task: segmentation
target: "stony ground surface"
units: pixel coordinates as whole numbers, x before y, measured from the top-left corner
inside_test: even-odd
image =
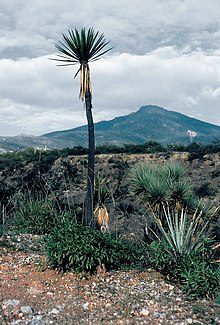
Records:
[[[220,305],[213,301],[188,301],[177,286],[169,282],[158,273],[150,269],[143,272],[136,271],[104,273],[100,272],[94,275],[82,276],[73,272],[63,273],[48,268],[42,248],[38,243],[38,236],[21,235],[20,236],[0,238],[0,324],[29,324],[33,325],[56,324],[91,325],[108,324],[136,325],[143,324],[174,324],[178,325],[189,324],[220,324]]]

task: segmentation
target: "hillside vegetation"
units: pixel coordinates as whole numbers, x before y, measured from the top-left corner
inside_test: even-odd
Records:
[[[194,143],[186,146],[180,145],[163,145],[153,141],[140,145],[128,145],[121,147],[98,147],[95,165],[96,180],[94,208],[106,209],[110,218],[109,232],[103,234],[97,224],[97,229],[86,228],[81,225],[84,212],[86,156],[87,150],[81,147],[69,149],[45,151],[32,149],[0,155],[1,231],[4,235],[13,231],[44,235],[49,266],[65,270],[73,269],[77,271],[94,272],[99,264],[104,264],[109,270],[133,268],[140,269],[151,267],[180,282],[185,293],[193,298],[204,297],[218,297],[219,281],[218,253],[217,244],[220,239],[219,216],[220,170],[219,141],[206,145]],[[184,238],[179,236],[183,233],[187,234]]]
[[[172,144],[164,145],[158,142],[152,141],[137,145],[133,144],[128,144],[121,146],[109,145],[97,146],[96,150],[96,154],[119,154],[123,153],[126,154],[159,153],[170,154],[174,152],[185,152],[189,153],[189,161],[198,158],[203,158],[203,156],[207,154],[218,153],[220,152],[220,140],[216,139],[216,140],[206,145],[194,142],[187,145],[179,144]],[[41,149],[29,148],[22,150],[4,153],[0,154],[0,171],[7,167],[12,167],[18,163],[27,162],[39,162],[39,164],[49,164],[59,157],[67,157],[71,155],[86,155],[88,152],[87,148],[80,146],[71,148],[55,149],[48,150]]]

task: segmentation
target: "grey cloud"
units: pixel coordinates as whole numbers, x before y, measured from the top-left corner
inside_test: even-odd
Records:
[[[103,119],[110,119],[116,116],[127,114],[135,110],[142,105],[155,104],[187,114],[215,124],[220,124],[220,99],[219,83],[220,77],[220,59],[218,55],[207,56],[204,52],[183,53],[172,47],[164,47],[142,56],[138,55],[124,54],[108,56],[101,60],[91,64],[91,74],[93,86],[93,95],[94,117],[96,122]],[[72,128],[86,123],[83,106],[78,97],[79,87],[79,79],[72,79],[77,67],[56,67],[56,64],[46,56],[36,59],[24,59],[17,61],[10,60],[0,61],[0,83],[2,100],[0,102],[0,119],[5,122],[6,129],[1,130],[5,136],[8,129],[11,133],[14,125],[13,134],[24,133],[24,129],[31,134],[40,134],[51,131]]]
[[[47,60],[55,50],[54,45],[68,29],[92,26],[105,34],[115,48],[106,57],[91,66],[94,97],[94,115],[95,121],[112,118],[119,115],[127,114],[146,104],[156,104],[220,125],[220,93],[219,89],[220,71],[220,23],[219,18],[220,4],[219,0],[145,0],[137,0],[128,4],[128,0],[113,0],[104,2],[100,0],[65,0],[61,2],[52,0],[12,0],[8,1],[0,0],[1,5],[0,20],[0,119],[2,135],[25,133],[39,134],[51,131],[74,127],[85,123],[85,115],[82,104],[78,99],[79,81],[72,79],[77,67],[57,68],[55,62]]]
[[[93,26],[106,34],[111,39],[116,51],[143,54],[147,52],[163,45],[175,45],[181,48],[190,44],[192,48],[199,46],[205,49],[208,43],[209,48],[218,48],[220,41],[220,37],[219,33],[220,25],[219,17],[220,3],[218,0],[211,0],[207,2],[206,0],[169,0],[165,1],[161,0],[149,1],[137,0],[128,4],[126,0],[111,1],[103,3],[101,0],[83,0],[79,1],[65,0],[61,2],[55,2],[51,0],[46,0],[42,2],[35,0],[27,0],[5,2],[1,10],[2,21],[1,19],[0,48],[3,57],[7,57],[16,58],[20,56],[26,56],[30,57],[41,56],[54,50],[53,45],[61,36],[61,34],[70,28],[85,26]]]

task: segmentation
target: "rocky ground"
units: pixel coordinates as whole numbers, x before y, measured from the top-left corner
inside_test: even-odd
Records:
[[[108,273],[99,271],[94,275],[81,275],[73,272],[63,273],[48,268],[42,247],[38,242],[40,236],[26,235],[0,237],[0,276],[1,280],[0,295],[0,324],[29,324],[33,325],[56,324],[79,325],[89,324],[93,325],[106,324],[121,324],[125,325],[154,324],[174,324],[178,325],[189,324],[209,324],[215,325],[220,324],[220,306],[217,302],[205,300],[199,301],[190,301],[186,299],[177,285],[170,282],[158,273],[150,269],[143,271],[114,272]]]

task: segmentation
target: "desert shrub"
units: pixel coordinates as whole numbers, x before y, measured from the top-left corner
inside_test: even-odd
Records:
[[[181,278],[183,286],[183,291],[188,296],[192,298],[203,298],[203,297],[212,299],[218,297],[220,290],[220,267],[217,266],[217,264],[211,264],[210,261],[203,261],[198,258],[193,260],[189,268],[183,267],[181,274]]]
[[[191,213],[198,211],[202,213],[202,218],[206,218],[208,216],[213,214],[213,208],[215,212],[215,209],[209,201],[202,200],[195,192],[190,182],[186,176],[186,169],[178,162],[172,161],[168,161],[161,165],[162,164],[139,163],[133,166],[130,170],[130,187],[133,193],[139,196],[145,206],[150,211],[158,214],[163,220],[166,218],[165,213],[164,206],[168,207],[171,213],[182,208],[187,208]]]
[[[142,268],[146,259],[146,246],[134,242],[115,239],[113,235],[109,234],[104,234],[97,230],[76,223],[68,217],[66,218],[64,214],[63,216],[57,216],[49,235],[45,239],[46,253],[49,264],[54,268],[57,268],[61,270],[68,270],[73,269],[78,272],[94,272],[98,265],[104,264],[107,270],[115,269],[136,268]]]
[[[53,219],[57,212],[53,202],[48,197],[34,196],[30,194],[26,194],[18,193],[12,197],[11,202],[12,207],[13,211],[12,215],[7,222],[12,228],[14,230],[24,233],[41,234],[45,234],[49,232],[53,223]]]
[[[192,192],[191,185],[186,178],[186,170],[179,162],[168,161],[163,165],[157,164],[143,163],[139,163],[133,166],[130,171],[130,184],[132,192],[140,197],[147,207],[154,211],[161,211],[163,205],[168,203],[170,208],[175,209],[178,204],[183,207],[188,206],[188,207],[194,205],[194,197]]]
[[[201,297],[211,298],[216,297],[220,287],[220,269],[215,261],[214,253],[211,249],[212,240],[208,239],[207,232],[211,218],[210,217],[205,220],[202,219],[203,213],[196,211],[193,215],[189,215],[187,211],[182,209],[170,212],[169,208],[164,206],[164,210],[162,218],[158,215],[154,214],[155,222],[160,232],[154,233],[156,240],[151,243],[149,248],[150,260],[153,267],[165,274],[168,274],[177,279],[182,283],[184,292],[189,296],[193,298],[203,298]]]
[[[35,162],[40,170],[48,170],[51,165],[54,161],[60,157],[66,157],[70,155],[83,155],[87,154],[88,150],[80,146],[72,148],[57,149],[49,150],[31,148],[27,148],[23,150],[5,153],[0,155],[0,170],[4,170],[6,168],[12,168],[19,164],[26,163]]]
[[[210,217],[205,221],[201,220],[202,212],[195,211],[192,216],[184,209],[170,211],[169,207],[163,206],[163,210],[162,217],[155,214],[154,215],[155,222],[158,228],[159,234],[155,236],[160,240],[162,239],[167,245],[167,252],[176,259],[177,264],[183,256],[191,255],[189,254],[193,251],[200,252],[201,248],[203,247],[203,243],[206,237],[206,233],[210,222]]]
[[[151,262],[151,266],[163,274],[177,280],[182,286],[183,292],[190,298],[196,299],[207,298],[213,298],[218,297],[220,289],[220,268],[215,260],[214,255],[210,247],[211,241],[204,241],[203,245],[198,252],[195,248],[188,254],[183,255],[177,260],[175,256],[170,254],[170,247],[168,247],[167,243],[163,241],[153,241],[149,248],[149,261]]]

